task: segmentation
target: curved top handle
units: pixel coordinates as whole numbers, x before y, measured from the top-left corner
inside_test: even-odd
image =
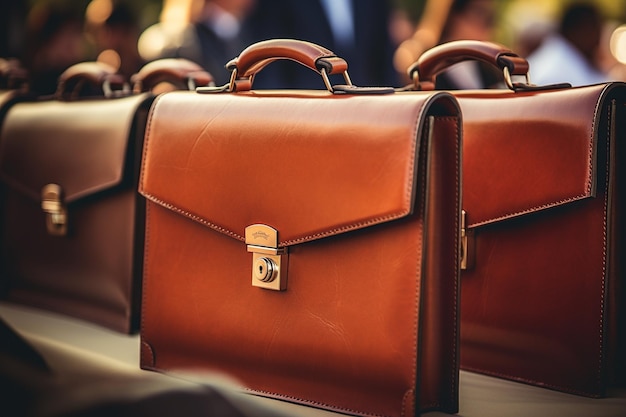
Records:
[[[527,61],[499,43],[481,41],[464,40],[449,42],[433,47],[421,55],[417,62],[411,65],[407,71],[410,78],[414,81],[415,85],[427,89],[433,89],[435,76],[452,65],[460,62],[470,60],[478,60],[496,67],[503,71],[505,83],[512,91],[516,88],[511,79],[511,75],[522,75],[526,77],[527,84],[531,85],[528,74],[529,66]]]
[[[352,85],[347,72],[347,62],[327,49],[310,42],[292,39],[273,39],[252,44],[241,52],[239,56],[227,63],[226,68],[232,71],[230,83],[228,87],[228,91],[246,91],[251,89],[254,76],[271,62],[282,59],[289,59],[297,62],[321,74],[327,89],[332,92],[334,91],[327,76],[333,74],[343,74],[347,85]]]
[[[60,75],[57,88],[54,96],[58,99],[72,99],[81,96],[99,94],[101,93],[108,97],[113,94],[113,87],[123,87],[125,83],[124,77],[120,74],[116,72],[115,68],[105,63],[94,61],[89,61],[72,65],[68,68]],[[83,92],[87,90],[87,95]]]
[[[206,71],[198,64],[190,60],[182,58],[162,58],[146,64],[135,74],[130,78],[133,85],[133,92],[137,93],[149,91],[153,89],[159,84],[164,82],[172,84],[174,88],[182,90],[186,89],[193,90],[199,86],[208,86],[214,84],[214,80],[211,74]]]

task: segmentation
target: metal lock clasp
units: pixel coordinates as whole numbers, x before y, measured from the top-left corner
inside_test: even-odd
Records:
[[[48,184],[43,187],[41,192],[42,200],[41,206],[43,211],[46,215],[46,227],[49,234],[55,236],[67,236],[67,211],[65,206],[62,201],[63,193],[62,187],[57,184]]]
[[[461,227],[461,256],[460,269],[463,270],[472,269],[474,262],[474,246],[475,248],[474,239],[474,230],[468,230],[467,221],[466,217],[467,217],[465,210],[462,210]]]
[[[245,241],[247,245],[247,250],[253,254],[252,265],[252,285],[258,287],[280,291],[287,289],[287,250],[284,248],[278,248],[278,231],[271,227],[263,224],[254,224],[245,228]]]

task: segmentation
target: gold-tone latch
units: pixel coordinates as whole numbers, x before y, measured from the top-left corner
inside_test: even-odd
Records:
[[[245,228],[245,241],[247,245],[247,251],[253,253],[252,266],[252,285],[258,287],[280,291],[287,289],[287,259],[282,259],[288,257],[286,248],[278,248],[278,231],[271,227],[263,224],[254,224]]]
[[[42,209],[46,215],[46,227],[49,234],[55,236],[63,236],[67,235],[67,211],[62,201],[63,193],[61,186],[57,184],[48,184],[42,188],[42,201],[41,205]]]
[[[461,264],[460,266],[461,270],[466,270],[472,268],[474,263],[474,231],[468,229],[467,224],[467,218],[465,210],[462,210],[461,225]]]

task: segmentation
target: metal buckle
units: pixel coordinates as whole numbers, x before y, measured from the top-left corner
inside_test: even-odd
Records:
[[[41,205],[42,209],[46,215],[46,227],[49,234],[53,236],[67,236],[67,211],[65,206],[62,201],[63,192],[61,186],[57,184],[48,184],[42,188],[42,201]]]
[[[517,87],[516,86],[513,82],[511,74],[509,68],[505,66],[503,69],[503,76],[506,86],[511,90],[515,91]],[[532,86],[530,79],[530,77],[528,73],[525,74],[526,86]]]
[[[325,68],[321,68],[320,73],[324,83],[326,87],[329,92],[333,93],[336,91],[335,90],[331,83],[328,75]],[[353,86],[352,82],[347,71],[344,71],[342,74],[346,83],[347,86]]]
[[[257,287],[279,291],[284,291],[287,287],[287,259],[282,259],[288,256],[286,248],[278,248],[278,231],[271,227],[263,224],[254,224],[245,228],[245,241],[247,245],[247,250],[253,254],[252,265],[252,285]]]

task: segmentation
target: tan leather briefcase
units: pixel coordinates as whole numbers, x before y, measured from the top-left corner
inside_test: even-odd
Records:
[[[416,415],[425,410],[458,411],[457,315],[460,218],[460,116],[454,99],[447,93],[395,94],[393,90],[331,85],[328,76],[341,73],[348,80],[346,62],[318,45],[292,40],[271,40],[252,45],[229,65],[233,72],[232,81],[219,92],[203,94],[165,93],[154,102],[147,127],[140,190],[148,201],[141,338],[141,367],[174,373],[205,369],[233,376],[252,393],[351,414],[389,416]],[[254,75],[271,61],[283,58],[295,60],[323,75],[330,91],[251,91]]]
[[[123,332],[138,330],[138,321],[143,239],[143,201],[137,193],[139,163],[147,113],[155,95],[148,90],[167,75],[169,80],[179,81],[184,73],[205,85],[211,78],[196,65],[184,60],[164,60],[148,64],[135,77],[135,85],[144,86],[134,95],[116,89],[125,83],[110,67],[94,62],[81,63],[67,69],[61,77],[55,97],[20,101],[9,109],[0,133],[0,173],[4,202],[0,238],[0,278],[3,282],[5,296],[8,300],[71,315]],[[103,96],[103,89],[108,91],[108,97]]]
[[[528,62],[499,44],[463,41],[441,45],[426,52],[409,71],[418,88],[429,87],[437,73],[457,62],[470,59],[484,61],[503,70],[510,89],[454,92],[462,108],[464,121],[463,206],[467,213],[466,230],[467,251],[466,268],[462,273],[461,344],[461,368],[586,396],[605,396],[607,388],[624,381],[626,356],[624,301],[626,300],[623,257],[625,230],[621,214],[624,209],[624,163],[626,159],[626,84],[614,83],[572,88],[566,85],[537,87],[528,82],[512,83],[512,75],[528,76]]]

